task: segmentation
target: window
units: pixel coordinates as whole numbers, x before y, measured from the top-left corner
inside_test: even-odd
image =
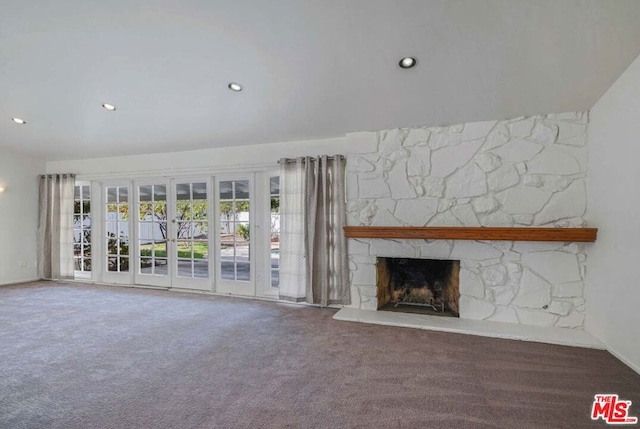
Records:
[[[250,243],[250,185],[248,180],[220,181],[219,207],[220,215],[220,263],[221,279],[226,280],[249,282],[251,278]]]
[[[270,247],[271,287],[279,287],[279,248],[280,226],[280,176],[275,176],[270,178]]]
[[[90,202],[91,192],[89,184],[78,184],[75,186],[73,227],[74,237],[74,258],[75,270],[78,275],[91,272],[91,211]]]
[[[116,186],[114,187],[106,187],[106,237],[107,270],[113,272],[129,272],[129,191],[127,186]]]

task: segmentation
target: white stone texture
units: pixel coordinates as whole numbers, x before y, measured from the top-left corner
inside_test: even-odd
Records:
[[[539,187],[543,186],[543,178],[541,175],[535,174],[527,174],[522,177],[522,181],[523,185],[533,187]]]
[[[371,256],[380,257],[398,257],[413,258],[417,257],[417,253],[416,248],[411,245],[409,240],[402,241],[381,239],[372,239],[370,242],[370,247],[369,252]]]
[[[453,242],[445,240],[438,240],[428,241],[425,240],[418,245],[419,250],[419,254],[421,258],[436,259],[450,259],[450,255],[453,247]]]
[[[473,297],[461,294],[459,303],[460,307],[460,317],[465,319],[480,320],[486,319],[492,316],[495,311],[495,305]]]
[[[359,175],[358,181],[359,199],[379,198],[392,196],[388,185],[384,178],[378,175]]]
[[[416,147],[411,150],[411,154],[407,163],[407,174],[410,176],[428,176],[431,171],[431,149],[427,147]]]
[[[461,268],[459,275],[459,286],[460,294],[474,297],[483,299],[485,296],[485,286],[480,276],[476,273],[465,268]]]
[[[558,126],[554,124],[541,121],[537,121],[533,129],[531,136],[532,140],[546,145],[555,143],[558,136]]]
[[[428,144],[430,133],[427,129],[423,128],[415,128],[408,130],[405,138],[401,144],[405,147],[413,147],[419,145],[424,145]]]
[[[534,219],[534,215],[532,214],[526,213],[528,214],[516,214],[512,215],[513,222],[517,225],[526,226],[531,226],[533,223]]]
[[[347,225],[463,226],[524,226],[539,225],[560,227],[583,226],[586,205],[587,149],[586,129],[588,117],[583,111],[494,122],[483,122],[440,127],[404,129],[349,134],[348,138],[359,143],[360,153],[347,153]],[[350,239],[348,245],[353,307],[374,310],[377,305],[375,282],[375,256],[460,259],[461,317],[545,326],[557,326],[582,329],[584,319],[585,247],[574,244],[535,242],[485,242],[438,240],[412,240]]]
[[[544,208],[535,215],[535,223],[540,225],[560,220],[566,218],[582,218],[586,210],[587,198],[585,182],[583,179],[573,182],[566,190],[554,194]]]
[[[502,306],[498,306],[494,315],[486,319],[491,321],[511,323],[519,323],[519,321],[516,312],[513,308]]]
[[[572,282],[581,280],[578,263],[577,255],[558,251],[548,251],[546,252],[535,252],[522,255],[522,263],[550,283],[556,284]]]
[[[498,192],[518,184],[520,180],[520,176],[513,164],[505,164],[495,170],[489,173],[487,177],[488,189],[494,192]]]
[[[512,137],[516,137],[525,138],[530,136],[534,125],[534,118],[527,118],[519,120],[512,122],[508,125],[509,132]]]
[[[372,226],[404,226],[393,214],[389,209],[385,208],[378,208],[370,224]]]
[[[438,205],[438,210],[437,208],[438,213],[444,212],[448,210],[456,204],[456,200],[454,199],[440,199]]]
[[[405,153],[402,144],[406,136],[407,130],[397,129],[391,129],[379,133],[379,139],[378,154],[384,158],[395,159],[399,153]]]
[[[558,319],[558,316],[549,313],[543,310],[543,311],[528,310],[520,308],[516,308],[517,315],[519,320],[521,324],[540,326],[554,326],[554,325]]]
[[[477,122],[464,124],[464,126],[461,137],[461,141],[467,141],[481,139],[486,137],[496,124],[496,121],[485,121],[483,122]]]
[[[459,220],[462,225],[472,227],[481,226],[471,205],[472,204],[460,204],[453,207],[451,211],[454,215]]]
[[[515,296],[511,288],[507,287],[502,287],[498,288],[494,288],[494,301],[496,305],[503,305],[507,306],[511,304]]]
[[[391,193],[391,197],[395,199],[416,198],[417,194],[413,189],[408,180],[407,171],[407,165],[406,161],[398,161],[388,174],[388,182]]]
[[[445,186],[444,179],[438,177],[430,176],[425,178],[422,182],[422,186],[424,190],[424,195],[427,197],[432,197],[439,198],[443,197]]]
[[[500,206],[497,200],[493,196],[489,195],[485,195],[483,196],[477,197],[472,200],[472,206],[475,212],[481,214],[489,214],[495,212]]]
[[[556,327],[571,328],[580,328],[583,326],[585,317],[584,314],[576,311],[573,311],[567,316],[559,318],[555,325]]]
[[[519,186],[510,188],[505,191],[498,194],[497,197],[501,204],[504,211],[512,214],[523,213],[527,214],[531,213],[535,213],[542,209],[544,205],[548,202],[552,194],[546,191],[530,187]]]
[[[559,132],[558,139],[558,143],[561,144],[579,146],[584,146],[586,143],[586,124],[580,124],[567,121],[562,121],[558,123]]]
[[[555,300],[549,305],[548,310],[550,313],[562,316],[567,316],[571,311],[573,306],[570,302],[562,301],[557,301]]]
[[[570,175],[580,173],[582,169],[577,159],[566,151],[554,146],[547,146],[537,156],[527,163],[527,171],[530,173],[548,174],[559,175]]]
[[[530,160],[536,156],[544,147],[539,144],[529,140],[519,139],[512,139],[506,144],[495,150],[495,152],[503,161],[512,162],[521,162]]]
[[[438,177],[446,177],[452,173],[457,169],[463,166],[476,154],[483,142],[482,138],[474,141],[461,143],[455,146],[444,147],[435,151],[431,155],[432,165],[431,174]]]
[[[474,157],[474,161],[483,171],[488,172],[492,171],[499,167],[502,163],[499,157],[493,154],[489,153],[482,153]]]
[[[504,124],[497,124],[494,128],[489,134],[486,139],[485,143],[483,147],[484,150],[490,150],[501,146],[505,144],[509,139],[508,130]]]
[[[557,242],[535,242],[519,241],[515,241],[512,250],[519,253],[523,253],[536,252],[557,250],[563,248],[563,243]]]
[[[565,298],[582,297],[584,293],[584,283],[581,281],[574,282],[559,284],[554,284],[552,288],[552,297]]]
[[[363,156],[356,155],[351,157],[352,158],[347,158],[346,171],[358,173],[363,172],[373,172],[375,169],[375,164],[367,159]]]
[[[461,134],[457,133],[449,133],[445,131],[441,132],[437,132],[436,130],[432,130],[431,135],[429,141],[429,145],[431,149],[436,150],[440,148],[451,146],[455,146],[461,142]]]
[[[479,214],[478,217],[482,226],[487,227],[509,227],[513,226],[513,220],[512,215],[508,214],[501,210],[496,211],[491,213],[485,214]]]
[[[489,287],[500,286],[504,285],[507,279],[507,271],[504,265],[495,265],[483,268],[481,274],[485,285]]]
[[[503,161],[510,162],[521,162],[530,160],[542,150],[542,146],[530,140],[516,139],[511,139],[505,144],[494,151]]]
[[[350,239],[347,244],[349,255],[369,255],[369,243],[363,240],[357,239]]]
[[[502,252],[501,252],[489,245],[474,241],[454,241],[454,247],[451,253],[451,259],[459,259],[479,261],[490,259],[499,258],[502,256]]]
[[[453,174],[446,180],[445,195],[448,198],[458,198],[471,197],[483,195],[487,192],[486,174],[474,163],[470,163]]]
[[[518,293],[513,302],[515,306],[527,308],[540,309],[549,304],[551,300],[551,285],[547,282],[530,271],[525,269],[522,278]]]
[[[411,200],[399,200],[396,206],[395,212],[395,216],[399,221],[408,226],[425,226],[430,219],[437,213],[438,203],[438,199],[415,199]]]
[[[428,226],[463,226],[456,216],[449,211],[445,211],[435,215],[428,223]]]
[[[357,270],[353,274],[353,278],[352,282],[356,285],[376,285],[376,274],[375,265],[371,264],[359,264]]]

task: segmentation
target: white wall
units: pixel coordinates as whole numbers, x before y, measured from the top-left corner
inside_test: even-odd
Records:
[[[241,168],[256,165],[265,165],[272,164],[275,169],[279,158],[288,157],[341,153],[352,149],[345,147],[346,138],[338,138],[267,144],[166,153],[76,160],[47,162],[47,173],[71,172],[83,176],[123,175],[123,173],[140,173],[156,174],[164,172],[193,169],[205,169],[213,171],[223,169]],[[176,144],[176,150],[181,149]]]
[[[587,215],[588,224],[599,228],[598,239],[589,254],[589,272],[586,291],[588,304],[586,329],[604,342],[612,352],[640,373],[640,284],[637,267],[640,261],[640,194],[637,187],[640,182],[640,56],[602,97],[591,111],[591,119],[588,130],[590,153],[590,172],[588,184],[589,207]]]
[[[6,191],[0,194],[0,284],[6,284],[37,279],[37,246],[36,242],[38,211],[38,175],[45,171],[45,162],[13,153],[6,149],[2,149],[0,156],[0,186],[5,187]]]

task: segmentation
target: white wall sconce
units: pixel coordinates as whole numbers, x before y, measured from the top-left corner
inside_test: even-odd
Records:
[[[3,193],[6,189],[5,187],[0,185],[0,193]]]

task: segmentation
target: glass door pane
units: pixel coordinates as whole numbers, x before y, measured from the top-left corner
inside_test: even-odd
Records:
[[[175,236],[176,244],[174,252],[175,264],[175,277],[173,285],[177,287],[202,290],[211,290],[211,284],[209,270],[209,204],[208,180],[175,180],[173,188],[175,195],[174,213],[172,222],[175,227]]]
[[[105,219],[106,223],[106,269],[110,272],[129,272],[129,207],[128,186],[115,186],[113,187],[106,187],[106,215]]]
[[[218,291],[223,293],[248,294],[254,294],[252,266],[251,207],[251,181],[247,179],[235,179],[233,180],[219,180],[218,185],[218,214],[219,218],[218,249],[219,260],[218,267],[220,274]]]
[[[166,183],[157,182],[155,183],[144,183],[136,185],[137,208],[136,221],[137,248],[135,277],[137,284],[170,287],[169,270],[169,262],[168,246],[170,234],[168,218],[168,187]]]
[[[279,250],[280,228],[280,176],[274,176],[270,178],[270,260],[271,286],[275,288],[279,287]]]

